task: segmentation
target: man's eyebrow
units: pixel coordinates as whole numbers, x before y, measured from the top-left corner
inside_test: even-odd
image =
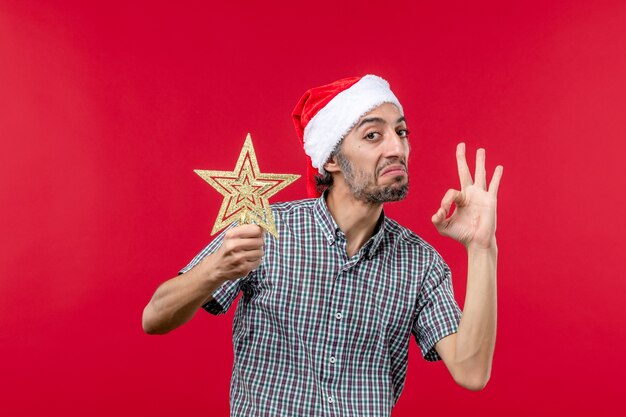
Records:
[[[368,123],[385,123],[385,120],[382,118],[376,117],[372,117],[374,118],[366,118],[364,119],[358,124],[356,128],[358,129],[364,125]]]
[[[361,121],[356,127],[356,129],[358,129],[364,125],[368,123],[379,123],[383,124],[387,122],[383,118],[377,117],[373,117],[371,118],[366,118]],[[396,124],[406,121],[405,117],[401,116],[398,120],[397,118]]]

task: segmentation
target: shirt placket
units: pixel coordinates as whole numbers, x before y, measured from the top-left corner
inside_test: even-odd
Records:
[[[341,404],[342,399],[339,395],[338,383],[343,365],[341,361],[344,356],[343,349],[345,345],[346,329],[350,322],[350,312],[345,301],[352,298],[350,292],[348,275],[350,270],[360,259],[360,253],[348,259],[346,251],[346,242],[345,235],[339,231],[336,236],[334,244],[339,256],[340,261],[333,280],[332,296],[330,300],[330,306],[328,314],[324,356],[322,361],[323,375],[327,387],[326,400],[331,413],[336,413]]]

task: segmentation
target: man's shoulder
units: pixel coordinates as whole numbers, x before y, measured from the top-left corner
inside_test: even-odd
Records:
[[[317,199],[315,198],[308,198],[310,199],[305,199],[289,201],[273,203],[271,206],[273,212],[279,214],[287,214],[291,212],[296,212],[304,210],[311,210],[316,203]]]
[[[304,199],[280,202],[278,202],[271,204],[272,213],[278,222],[289,224],[294,224],[292,223],[300,224],[303,222],[308,222],[314,218],[315,207],[317,203],[317,199],[313,198],[308,199]]]
[[[439,256],[434,247],[427,242],[416,233],[392,219],[386,216],[385,221],[385,231],[396,240],[397,240],[398,244],[405,246],[407,250],[419,250],[428,252],[434,255]]]

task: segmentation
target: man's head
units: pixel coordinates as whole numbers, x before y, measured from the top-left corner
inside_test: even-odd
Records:
[[[360,201],[373,204],[402,200],[407,195],[409,182],[407,167],[407,162],[410,148],[408,140],[408,131],[405,119],[394,104],[385,103],[366,113],[342,140],[327,162],[324,166],[325,173],[323,177],[330,180],[328,186],[347,189],[354,198]]]
[[[364,185],[365,177],[369,176],[377,182],[390,176],[379,166],[382,171],[370,173],[361,165],[363,154],[354,155],[361,159],[352,161],[349,150],[344,149],[344,143],[353,141],[348,139],[350,135],[360,133],[374,123],[380,129],[384,124],[387,129],[397,128],[398,120],[403,117],[402,107],[385,80],[372,74],[361,77],[346,78],[323,86],[310,89],[302,97],[293,112],[293,121],[306,153],[311,162],[308,173],[308,191],[310,196],[318,195],[315,178],[321,178],[323,184],[328,183],[339,175],[356,195],[363,195],[365,200],[370,201],[373,197],[372,192],[396,194],[397,185],[383,191],[376,188],[379,184]],[[327,163],[334,159],[340,169],[330,174],[326,169]],[[408,153],[404,157],[382,158],[388,161],[398,160],[400,165],[405,164]],[[393,109],[396,120],[388,119]],[[370,117],[365,116],[376,112],[380,113]],[[391,138],[388,129],[385,138]],[[371,134],[376,138],[383,133]]]

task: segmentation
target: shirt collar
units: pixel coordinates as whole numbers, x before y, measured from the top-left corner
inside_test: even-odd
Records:
[[[326,198],[326,190],[317,200],[314,207],[314,215],[317,222],[321,227],[323,231],[325,237],[329,245],[331,245],[335,242],[338,231],[340,230],[334,219],[330,213],[327,206],[325,196]]]
[[[374,234],[369,242],[371,242],[367,255],[370,260],[374,255],[379,246],[382,241],[385,231],[386,216],[383,209],[374,230]]]
[[[326,197],[327,191],[325,191],[317,200],[314,207],[314,215],[317,222],[320,226],[329,245],[334,244],[337,238],[337,236],[341,231],[328,209],[326,202]],[[383,209],[374,230],[374,234],[365,245],[368,258],[372,258],[379,246],[384,236],[385,230],[386,217]]]

